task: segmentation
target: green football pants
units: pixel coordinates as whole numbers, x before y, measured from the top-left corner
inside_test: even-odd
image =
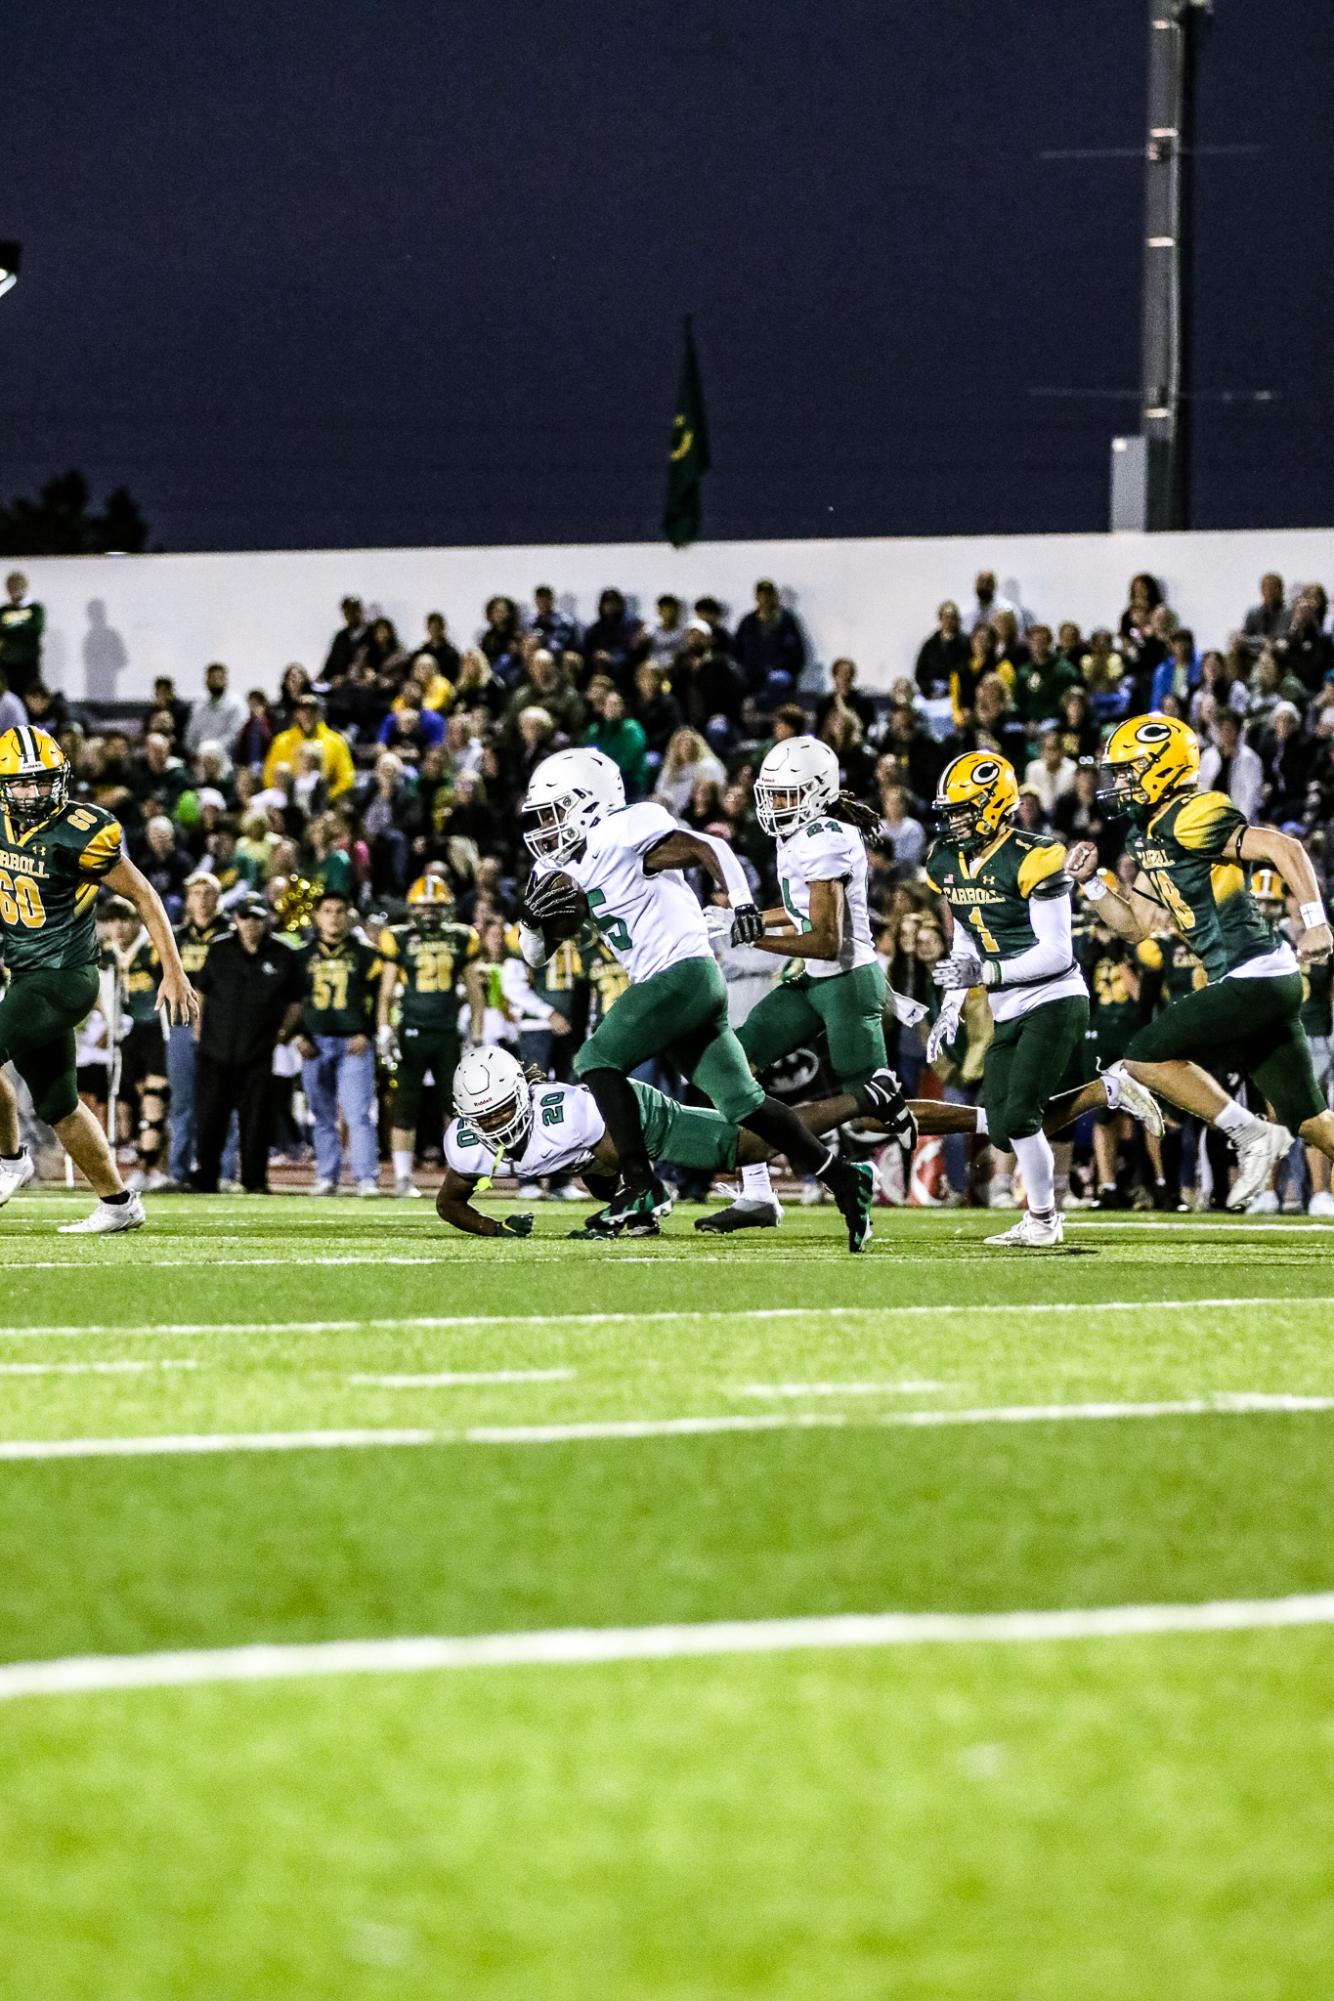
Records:
[[[71,1114],[78,1106],[75,1030],[97,1004],[99,983],[96,966],[66,968],[39,968],[15,971],[0,1003],[0,1064],[11,1060],[29,1089],[37,1118],[52,1126]]]
[[[579,1053],[573,1069],[580,1079],[601,1068],[627,1074],[658,1056],[675,1063],[727,1119],[738,1124],[764,1102],[764,1092],[753,1077],[741,1044],[728,1024],[726,984],[713,958],[687,959],[641,982],[631,984],[619,997]]]
[[[996,1026],[984,1060],[983,1095],[991,1143],[996,1150],[1012,1151],[1011,1140],[1038,1134],[1049,1100],[1070,1084],[1082,1082],[1083,1046],[1089,1018],[1089,1003],[1083,995],[1054,1000]]]
[[[832,1069],[843,1088],[856,1089],[887,1063],[883,1019],[886,991],[883,972],[877,963],[816,979],[808,973],[777,985],[756,1005],[737,1034],[752,1068],[761,1072],[775,1062],[824,1036]]]

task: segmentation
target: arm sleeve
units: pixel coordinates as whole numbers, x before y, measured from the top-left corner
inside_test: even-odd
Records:
[[[528,967],[536,970],[546,964],[549,954],[543,935],[541,931],[521,922],[518,928],[518,939],[520,952]]]
[[[1057,977],[1070,970],[1073,965],[1071,898],[1067,895],[1030,900],[1030,919],[1037,942],[1026,951],[1004,961],[1000,968],[1001,976],[994,984],[999,987],[1012,987]]]
[[[522,957],[511,957],[502,961],[501,974],[502,990],[506,999],[514,1009],[520,1021],[544,1025],[549,1022],[554,1011],[550,1005],[539,998],[532,990],[528,966]]]
[[[695,836],[714,850],[722,866],[730,905],[734,909],[755,903],[755,892],[734,850],[724,840],[701,831]]]

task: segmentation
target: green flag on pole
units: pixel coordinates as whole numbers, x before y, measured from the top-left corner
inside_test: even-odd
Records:
[[[701,481],[710,464],[707,427],[698,363],[689,316],[684,320],[684,350],[669,451],[668,485],[663,520],[664,534],[675,547],[684,547],[699,537]]]

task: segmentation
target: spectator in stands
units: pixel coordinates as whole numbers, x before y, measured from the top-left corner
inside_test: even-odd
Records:
[[[40,678],[42,645],[45,622],[44,606],[28,597],[28,578],[16,570],[6,578],[6,599],[0,606],[0,669],[11,693],[24,700],[33,683]]]
[[[1278,825],[1302,819],[1315,766],[1317,747],[1315,738],[1303,734],[1301,712],[1291,701],[1281,700],[1275,704],[1258,746],[1263,772],[1263,816],[1267,822]]]
[[[394,622],[386,616],[379,616],[372,623],[366,648],[382,685],[388,688],[396,688],[406,676],[412,658],[399,638]]]
[[[130,771],[130,789],[141,814],[146,817],[155,812],[173,812],[182,794],[190,785],[184,762],[174,754],[170,739],[161,732],[153,731],[146,736],[140,754],[132,760]]]
[[[856,689],[857,667],[853,659],[841,657],[832,662],[830,669],[831,691],[821,701],[817,709],[815,722],[816,734],[820,732],[829,713],[837,706],[855,717],[864,738],[868,738],[876,727],[877,718],[875,706],[871,699]]]
[[[49,689],[40,678],[32,682],[24,699],[27,720],[34,726],[42,728],[58,738],[70,727],[70,714],[68,702],[62,691]]]
[[[1301,592],[1294,603],[1287,632],[1275,642],[1275,650],[1281,660],[1295,675],[1309,693],[1314,693],[1321,687],[1334,666],[1334,646],[1323,628],[1322,593],[1312,587]]]
[[[441,670],[434,653],[424,647],[412,660],[407,677],[391,702],[391,708],[411,706],[437,714],[446,712],[454,705],[455,685]]]
[[[425,617],[425,638],[418,650],[418,658],[423,654],[429,654],[433,660],[438,674],[452,686],[457,683],[460,665],[460,653],[448,637],[446,619],[440,611],[431,611]]]
[[[1024,772],[1024,784],[1038,799],[1044,819],[1050,820],[1058,800],[1074,788],[1077,767],[1075,761],[1065,753],[1061,728],[1053,727],[1042,731],[1040,755],[1028,762]]]
[[[265,760],[263,776],[266,787],[276,785],[280,770],[295,771],[298,751],[305,745],[319,752],[322,775],[331,801],[351,790],[355,782],[355,769],[347,740],[324,722],[319,699],[308,689],[295,702],[293,724],[274,737]]]
[[[967,727],[973,714],[977,690],[983,679],[992,674],[996,660],[996,646],[995,635],[989,623],[975,625],[970,636],[968,660],[951,678],[950,691],[951,710],[956,730]]]
[[[204,675],[205,697],[190,710],[183,737],[186,752],[195,753],[206,740],[217,740],[229,746],[234,744],[246,720],[246,707],[238,698],[228,694],[228,670],[224,664],[215,662],[206,666]]]
[[[840,708],[830,710],[819,733],[820,740],[833,749],[839,760],[842,788],[860,797],[870,792],[874,780],[875,758],[865,744],[859,720],[851,711]]]
[[[671,738],[682,725],[682,712],[666,682],[664,670],[650,658],[640,663],[636,671],[634,713],[645,734],[646,751],[650,772],[656,772]]]
[[[154,679],[152,707],[155,711],[164,712],[170,719],[172,741],[179,747],[183,743],[191,706],[178,695],[173,677],[160,675]]]
[[[1137,654],[1139,647],[1148,636],[1153,613],[1163,603],[1163,595],[1156,579],[1148,573],[1139,573],[1131,579],[1127,605],[1121,616],[1118,627],[1123,657],[1128,659]]]
[[[886,782],[899,783],[907,792],[917,812],[930,812],[937,779],[946,759],[946,751],[923,730],[917,709],[901,703],[891,709],[885,728],[885,749],[877,765],[877,775],[882,788]]]
[[[193,871],[192,857],[182,843],[173,820],[164,813],[151,815],[144,827],[142,843],[137,844],[137,866],[156,891],[174,922],[179,921],[183,910],[184,883]]]
[[[1057,721],[1065,755],[1078,762],[1096,755],[1104,732],[1092,712],[1087,690],[1078,682],[1065,690],[1060,699]]]
[[[609,757],[622,773],[628,800],[639,799],[646,788],[646,736],[641,724],[627,714],[625,700],[617,687],[604,680],[597,699],[590,702],[591,712],[584,741]]]
[[[9,730],[26,725],[28,721],[28,711],[19,697],[8,690],[0,675],[0,735],[6,734]]]
[[[1124,685],[1124,662],[1121,653],[1114,648],[1112,632],[1104,627],[1098,627],[1090,635],[1087,648],[1078,655],[1077,664],[1095,711],[1101,718],[1108,719],[1125,714],[1128,690]]]
[[[656,602],[657,622],[648,632],[648,658],[656,666],[665,671],[671,668],[685,643],[685,627],[684,610],[680,599],[670,592],[659,596]]]
[[[369,638],[369,629],[361,598],[347,595],[341,602],[343,624],[335,634],[328,649],[322,674],[325,683],[337,682],[347,674],[358,656],[365,648]]]
[[[1241,718],[1232,710],[1223,710],[1214,722],[1210,742],[1201,756],[1199,785],[1202,791],[1215,790],[1225,792],[1249,821],[1255,820],[1263,792],[1264,770],[1259,755],[1243,739]]]
[[[1285,604],[1283,579],[1277,572],[1267,572],[1261,578],[1259,584],[1260,602],[1247,611],[1241,635],[1252,651],[1258,652],[1262,644],[1283,638],[1289,629],[1290,615]]]
[[[412,706],[393,709],[385,718],[378,733],[378,740],[387,749],[392,750],[406,765],[417,766],[426,751],[444,742],[445,724],[441,716],[433,711],[424,711]]]
[[[478,647],[465,652],[462,657],[454,704],[458,709],[481,714],[491,720],[501,716],[509,702],[509,690],[493,672],[485,655]]]
[[[1059,713],[1061,700],[1066,691],[1079,683],[1079,673],[1076,667],[1054,648],[1052,633],[1048,625],[1040,623],[1033,626],[1029,635],[1028,660],[1016,669],[1014,700],[1020,718],[1031,727],[1051,719]]]
[[[1150,691],[1149,709],[1160,712],[1164,702],[1171,694],[1185,707],[1200,678],[1200,664],[1196,653],[1195,638],[1191,629],[1178,627],[1172,636],[1170,653],[1155,669]]]
[[[687,644],[680,655],[672,686],[690,726],[706,734],[716,750],[728,746],[739,726],[744,695],[742,680],[726,654],[714,646],[712,628],[702,619],[693,619],[687,629]]]
[[[388,707],[387,694],[368,651],[357,655],[345,676],[330,687],[325,707],[325,717],[329,726],[356,743],[375,741]]]
[[[267,698],[262,690],[250,690],[247,696],[245,717],[232,746],[232,753],[235,763],[255,771],[261,771],[274,734]]]
[[[1017,621],[1020,616],[1020,608],[1007,598],[998,593],[996,575],[989,570],[981,570],[975,580],[975,602],[962,619],[962,631],[970,636],[979,625],[991,626],[995,612],[1007,611],[1015,615]]]
[[[1077,765],[1073,786],[1058,797],[1051,816],[1053,829],[1070,846],[1081,839],[1090,841],[1098,848],[1099,866],[1113,866],[1123,847],[1123,827],[1117,822],[1109,820],[1098,801],[1099,780],[1096,764],[1090,759]]]
[[[992,750],[1007,758],[1017,770],[1022,770],[1027,760],[1027,735],[1010,707],[1008,693],[999,673],[987,673],[978,683],[974,700],[971,720],[947,739],[944,749],[950,757],[967,750]]]
[[[727,628],[723,605],[711,594],[695,599],[692,610],[695,619],[703,621],[708,627],[713,649],[731,657],[735,652],[733,636]]]
[[[1247,682],[1248,694],[1245,718],[1253,739],[1255,726],[1267,721],[1277,703],[1284,701],[1294,706],[1300,716],[1309,698],[1301,682],[1291,671],[1283,668],[1273,647],[1267,643],[1262,646]]]
[[[539,706],[549,713],[559,734],[573,743],[580,739],[585,722],[585,702],[578,692],[568,685],[563,655],[559,659],[546,648],[536,648],[531,654],[525,666],[524,675],[513,695],[503,718],[503,729],[511,740],[516,733],[520,716],[526,707]]]
[[[734,652],[747,690],[767,711],[794,694],[807,661],[806,641],[792,612],[781,604],[776,584],[764,578],[754,586],[755,608],[741,619],[735,635]]]
[[[683,728],[672,737],[658,775],[654,800],[679,819],[683,814],[698,782],[710,779],[721,787],[726,778],[725,768],[698,732],[691,728]]]
[[[1228,709],[1239,714],[1244,713],[1248,700],[1248,690],[1243,682],[1234,680],[1225,657],[1215,648],[1202,655],[1199,682],[1189,704],[1188,717],[1193,727],[1206,727],[1219,714]]]
[[[286,667],[281,678],[278,699],[274,709],[284,728],[294,723],[298,703],[312,692],[311,678],[304,666],[294,661]]]
[[[1131,714],[1150,709],[1155,675],[1161,666],[1172,659],[1173,642],[1180,624],[1175,613],[1166,603],[1160,603],[1151,613],[1147,629],[1126,655],[1129,688],[1128,710]]]
[[[505,595],[495,595],[488,600],[485,607],[486,623],[478,642],[479,648],[495,674],[503,681],[517,676],[521,627],[518,607],[514,600]]]
[[[958,605],[947,599],[938,608],[936,629],[923,643],[917,655],[915,677],[917,689],[926,699],[938,699],[950,692],[956,676],[962,675],[970,657],[969,640],[963,633]]]
[[[1007,606],[996,609],[990,624],[996,640],[996,668],[1006,680],[1013,699],[1020,672],[1029,663],[1030,649],[1022,636],[1017,614]]]
[[[557,608],[555,593],[550,585],[539,585],[534,592],[534,611],[530,622],[532,630],[540,636],[542,646],[558,657],[566,652],[578,650],[579,634],[577,625]]]
[[[882,827],[891,844],[896,870],[908,877],[914,876],[924,858],[929,839],[926,828],[909,810],[908,795],[901,785],[891,782],[881,786],[880,797]]]
[[[584,654],[590,673],[607,673],[625,693],[632,689],[634,669],[648,651],[648,636],[641,622],[628,611],[624,596],[618,589],[608,588],[601,593],[598,603],[598,617],[588,628],[584,637]]]

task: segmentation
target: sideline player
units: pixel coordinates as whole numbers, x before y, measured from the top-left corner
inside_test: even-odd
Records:
[[[534,968],[545,963],[552,950],[551,925],[570,914],[569,880],[584,894],[593,926],[629,974],[629,986],[578,1053],[574,1074],[588,1085],[612,1139],[623,1180],[607,1212],[613,1230],[641,1235],[669,1205],[669,1194],[650,1163],[639,1104],[628,1074],[657,1056],[677,1064],[729,1121],[745,1126],[800,1172],[828,1185],[848,1226],[849,1251],[862,1252],[870,1238],[873,1177],[870,1167],[846,1163],[805,1128],[793,1110],[763,1092],[728,1021],[725,983],[712,951],[704,911],[681,871],[699,868],[729,897],[733,943],[752,943],[764,929],[745,874],[731,849],[713,837],[680,829],[664,808],[646,801],[627,807],[622,774],[610,759],[595,750],[569,749],[546,758],[535,770],[520,814],[525,842],[537,865],[526,893],[519,936],[524,959]]]
[[[390,1140],[396,1197],[420,1197],[412,1180],[421,1097],[429,1074],[444,1101],[460,1055],[458,983],[461,974],[471,1012],[473,1037],[480,1042],[485,996],[478,935],[472,927],[456,919],[452,891],[442,876],[426,873],[409,888],[407,922],[386,927],[379,940],[383,969],[378,999],[378,1050],[384,1061],[396,1060]],[[397,1030],[393,1024],[393,1006],[400,984],[402,990]]]
[[[29,1089],[37,1117],[49,1125],[100,1199],[88,1218],[60,1227],[64,1233],[104,1234],[142,1227],[146,1216],[139,1196],[124,1188],[108,1138],[77,1094],[75,1029],[97,1003],[99,985],[95,909],[102,884],[134,905],[161,963],[162,975],[157,998],[169,1022],[194,1020],[199,1004],[184,972],[166,912],[150,884],[124,854],[121,827],[108,811],[86,803],[69,804],[70,767],[54,737],[30,725],[0,736],[0,925],[10,982],[0,1003],[0,1064],[12,1060]],[[17,1099],[7,1079],[0,1073],[0,1208],[33,1177],[35,1163],[21,1147]]]
[[[1241,1210],[1260,1191],[1297,1133],[1307,1145],[1334,1160],[1334,1115],[1316,1081],[1309,1044],[1300,1019],[1304,998],[1302,968],[1328,962],[1334,943],[1311,863],[1300,843],[1270,826],[1251,826],[1225,793],[1197,791],[1201,751],[1194,732],[1176,718],[1150,714],[1125,720],[1114,730],[1103,750],[1101,803],[1133,823],[1127,849],[1139,866],[1134,884],[1126,893],[1098,878],[1093,844],[1080,843],[1070,856],[1070,871],[1107,925],[1126,939],[1146,936],[1166,918],[1204,965],[1208,983],[1172,1003],[1131,1038],[1124,1060],[1126,1071],[1170,1102],[1216,1126],[1239,1151],[1239,1168],[1227,1207]],[[1296,950],[1263,919],[1247,886],[1247,865],[1275,867],[1297,899],[1301,932]],[[1273,1107],[1276,1124],[1259,1119],[1231,1100],[1201,1063],[1247,1076]]]
[[[879,826],[878,815],[840,790],[839,763],[831,748],[807,734],[777,743],[763,759],[754,787],[755,810],[762,830],[774,839],[782,907],[764,912],[765,934],[749,941],[754,949],[802,963],[802,971],[765,994],[736,1033],[753,1072],[758,1073],[823,1035],[832,1071],[843,1091],[855,1092],[880,1071],[889,1080],[883,1022],[887,990],[871,931],[867,900],[868,865],[865,838]],[[742,1167],[740,1199],[695,1223],[699,1231],[725,1233],[748,1227],[775,1227],[783,1216],[765,1164]],[[897,1115],[900,1144],[913,1145],[917,1131],[891,1094],[882,1111],[891,1123]]]
[[[160,1170],[170,1093],[166,1063],[166,1043],[155,1001],[161,972],[158,956],[133,904],[118,897],[105,909],[116,939],[115,954],[121,977],[128,1030],[121,1041],[120,1101],[133,1128],[138,1165],[128,1184],[135,1193],[154,1192],[169,1185],[168,1176]]]

